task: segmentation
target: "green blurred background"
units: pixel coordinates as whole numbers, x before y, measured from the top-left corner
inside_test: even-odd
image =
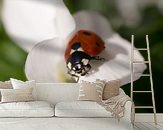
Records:
[[[111,24],[112,28],[122,36],[130,41],[132,33],[135,35],[135,39],[136,47],[145,47],[145,35],[148,34],[150,39],[151,58],[152,62],[152,66],[154,85],[156,104],[158,113],[163,113],[163,104],[162,106],[163,98],[163,82],[162,84],[163,78],[163,9],[158,8],[159,3],[158,5],[153,2],[149,3],[145,3],[139,10],[140,16],[138,20],[133,18],[128,22],[121,12],[120,8],[118,4],[117,0],[64,0],[67,6],[72,14],[78,11],[83,10],[92,10],[100,12],[102,15],[106,16]],[[6,33],[2,23],[0,21],[0,80],[4,81],[9,79],[11,77],[16,78],[22,80],[26,80],[24,72],[24,66],[27,54],[27,53],[20,48],[10,39]],[[136,94],[135,97],[135,105],[151,105],[151,96],[148,94]],[[142,78],[135,82],[135,90],[145,90],[149,89],[149,78]],[[123,88],[128,95],[130,91],[130,84],[123,86]],[[152,112],[152,110],[147,110],[136,110],[136,112]],[[146,53],[142,52],[143,55],[146,59]],[[134,9],[130,16],[134,15]],[[126,12],[128,11],[126,7]],[[148,73],[148,71],[145,72]],[[148,0],[151,1],[153,0]]]

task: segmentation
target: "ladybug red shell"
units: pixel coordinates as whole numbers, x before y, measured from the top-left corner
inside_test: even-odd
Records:
[[[81,47],[85,53],[91,56],[96,56],[104,50],[105,46],[104,47],[104,42],[98,35],[93,32],[86,30],[81,30],[77,32],[72,38],[69,42],[66,49],[65,53],[64,57],[65,55],[65,59],[67,62],[67,60],[70,56],[72,52],[71,52],[73,44],[78,43],[76,42],[80,42],[81,43]]]

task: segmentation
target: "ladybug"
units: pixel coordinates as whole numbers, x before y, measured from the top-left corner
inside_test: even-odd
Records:
[[[104,58],[101,58],[97,55],[100,54],[105,48],[104,41],[96,34],[93,32],[86,30],[79,30],[71,39],[69,42],[65,51],[65,55],[64,55],[68,71],[68,75],[69,73],[71,76],[79,78],[81,76],[82,76],[86,75],[91,68],[90,61],[93,60],[104,60]]]

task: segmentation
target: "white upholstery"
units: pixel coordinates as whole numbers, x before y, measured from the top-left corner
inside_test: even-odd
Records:
[[[74,101],[78,99],[79,88],[79,84],[73,83],[49,83],[41,84],[43,83],[39,83],[36,85],[37,97],[38,95],[38,100],[45,100],[53,104],[53,105],[57,105],[55,104],[62,101]]]
[[[88,101],[60,101],[62,102],[58,102],[55,106],[55,116],[60,117],[112,117],[111,113],[108,111],[103,107],[97,103],[96,102]],[[120,90],[120,94],[124,94],[124,92],[121,88]],[[75,89],[79,87],[73,87],[73,88],[75,90],[77,90]],[[74,97],[76,98],[76,94]],[[65,96],[66,100],[68,97],[66,98]]]
[[[122,121],[118,122],[116,119],[108,118],[59,118],[53,117],[51,118],[0,118],[0,130],[132,130],[130,129],[130,125],[128,122],[124,122]]]
[[[61,102],[56,104],[55,109],[55,116],[60,117],[112,117],[111,112],[108,111],[103,107],[97,103],[96,102],[86,101],[74,101],[72,102]]]
[[[0,106],[0,117],[49,117],[54,116],[54,110],[53,106],[51,106],[48,102],[42,101],[33,101],[31,102],[19,102],[5,103],[1,103]]]
[[[49,102],[54,105],[55,105],[60,102],[67,102],[76,101],[78,99],[79,89],[79,85],[81,84],[75,83],[38,83],[37,85],[36,83],[36,88],[38,99],[39,100],[44,100]],[[127,120],[125,121],[131,122],[131,106],[133,104],[129,101],[128,101],[125,106],[125,112],[124,116],[122,120]],[[121,88],[120,90],[120,94],[124,94],[124,92]]]
[[[11,83],[13,87],[13,89],[20,89],[33,88],[33,93],[32,94],[35,100],[37,100],[37,94],[35,88],[36,84],[35,80],[25,81],[26,82],[23,81],[11,78],[10,79]]]
[[[79,91],[79,85],[81,84],[75,83],[38,83],[36,86],[37,95],[38,100],[45,100],[53,104],[54,105],[56,105],[56,103],[64,101],[64,102],[69,101],[76,101],[78,99]],[[120,88],[120,93],[124,93],[125,92],[121,89]]]
[[[107,129],[114,130],[130,130],[132,126],[131,125],[131,108],[132,102],[128,101],[125,106],[125,110],[124,117],[121,118],[120,122],[119,122],[114,118],[62,118],[58,117],[46,118],[15,118],[0,118],[0,130],[11,130],[9,129],[16,130],[32,130],[36,129],[43,130],[88,130],[92,129],[95,130],[109,130]],[[45,100],[53,104],[54,105],[59,102],[69,102],[74,101],[78,98],[79,88],[79,84],[58,83],[48,83],[44,84],[38,84],[36,85],[36,89],[38,96],[38,100]],[[121,90],[120,88],[120,93],[125,93]]]

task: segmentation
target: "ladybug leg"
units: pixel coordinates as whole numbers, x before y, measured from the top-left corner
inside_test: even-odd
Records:
[[[92,60],[101,60],[105,61],[105,58],[101,58],[98,56],[94,56],[96,57],[91,57]]]

